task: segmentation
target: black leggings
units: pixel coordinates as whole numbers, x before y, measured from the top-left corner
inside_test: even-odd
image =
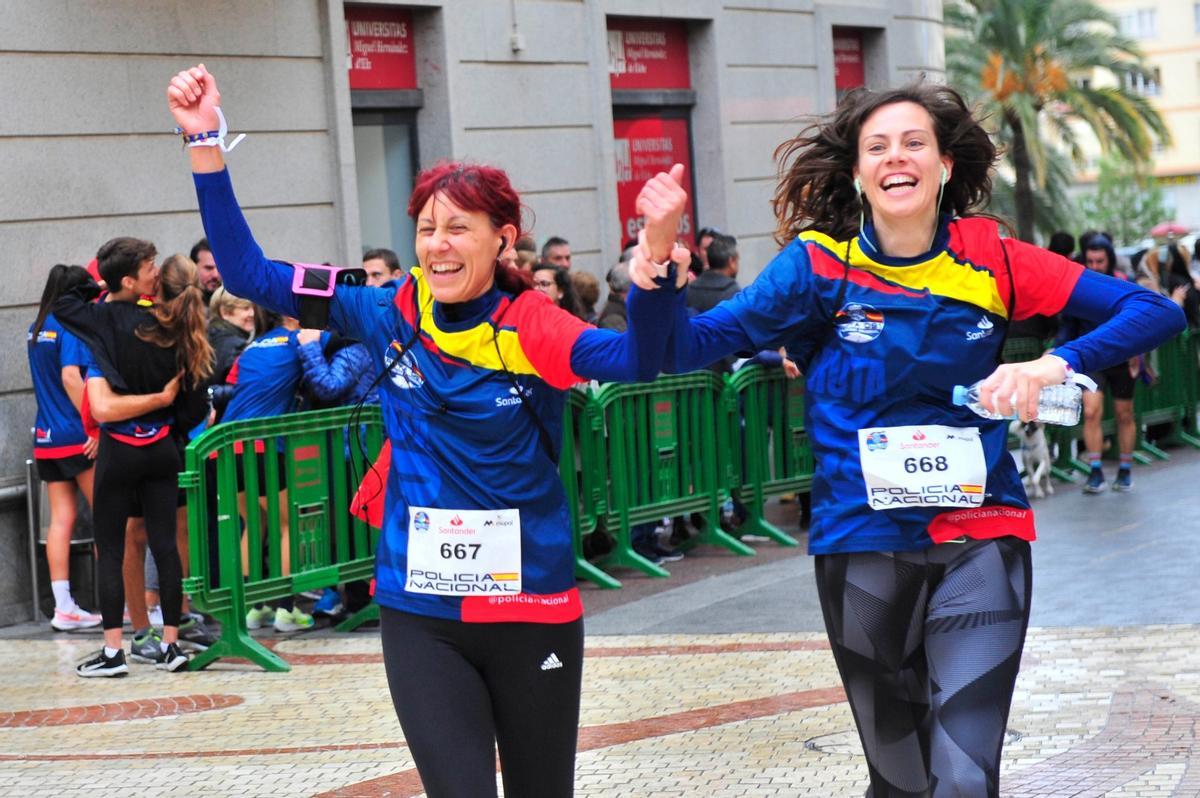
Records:
[[[867,758],[871,784],[867,798],[981,798],[998,796],[1001,749],[1029,616],[1031,589],[1031,563],[1029,542],[1006,537],[992,540],[939,544],[921,552],[818,555],[815,559],[817,584],[830,642]]]
[[[381,606],[382,647],[391,696],[407,742],[429,798],[483,798],[496,795],[495,751],[498,746],[505,795],[511,798],[561,798],[572,796],[583,656],[583,619],[564,624],[506,623],[467,623],[415,615]]]
[[[164,626],[179,626],[182,600],[182,571],[176,539],[176,510],[178,491],[179,454],[175,443],[168,437],[143,447],[133,446],[118,441],[101,433],[95,469],[93,527],[99,555],[99,590],[104,629],[119,629],[122,625],[124,594],[122,570],[127,520],[139,505],[145,520],[148,542],[159,572],[159,591]]]

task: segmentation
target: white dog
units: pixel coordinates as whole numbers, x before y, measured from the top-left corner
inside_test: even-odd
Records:
[[[1025,473],[1024,482],[1028,491],[1036,498],[1041,498],[1054,493],[1051,474],[1052,460],[1044,429],[1044,425],[1036,421],[1026,422],[1015,420],[1010,424],[1009,432],[1020,439],[1022,460]]]

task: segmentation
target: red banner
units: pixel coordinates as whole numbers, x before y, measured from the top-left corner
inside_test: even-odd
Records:
[[[681,220],[679,230],[679,238],[694,246],[694,218],[692,164],[690,158],[688,121],[683,119],[666,119],[654,117],[636,119],[614,119],[614,142],[616,153],[617,192],[622,245],[626,240],[636,237],[645,222],[636,212],[636,199],[644,183],[660,171],[667,171],[675,162],[685,165],[685,187],[689,194],[687,207]]]
[[[412,13],[408,10],[379,7],[346,6],[347,54],[350,88],[354,90],[392,90],[417,88],[415,51],[413,45]]]
[[[863,52],[863,37],[861,29],[836,27],[832,30],[835,77],[835,88],[839,99],[845,91],[865,85],[865,70]]]
[[[681,21],[650,19],[609,17],[608,22],[608,37],[609,69],[612,89],[690,89],[690,72],[686,25]]]

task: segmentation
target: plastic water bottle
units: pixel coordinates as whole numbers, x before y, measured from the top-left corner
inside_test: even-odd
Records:
[[[1074,382],[1068,382],[1064,384],[1047,386],[1041,389],[1036,416],[1037,421],[1049,424],[1073,426],[1079,423],[1082,401],[1082,391],[1080,385]],[[958,385],[953,388],[952,403],[957,406],[966,406],[982,417],[995,420],[1018,417],[1016,413],[1006,416],[986,410],[979,402],[981,381],[969,386]],[[1013,404],[1017,400],[1014,393]]]

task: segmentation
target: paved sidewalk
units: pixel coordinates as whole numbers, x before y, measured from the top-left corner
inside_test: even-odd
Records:
[[[809,559],[786,552],[732,563],[711,551],[671,566],[677,576],[653,583],[629,581],[628,600],[585,592],[585,602],[606,606],[590,616],[576,794],[580,796],[737,796],[862,796],[866,773],[812,595]],[[134,793],[161,796],[419,796],[422,790],[388,699],[376,633],[271,636],[277,651],[294,665],[290,674],[266,674],[238,664],[220,664],[202,673],[167,674],[138,664],[124,680],[80,680],[72,665],[99,645],[98,634],[55,635],[28,627],[0,633],[0,796],[87,796]],[[1002,793],[1015,798],[1110,796],[1117,798],[1200,797],[1200,598],[1200,529],[1190,488],[1200,477],[1200,455],[1177,451],[1171,464],[1139,468],[1134,494],[1087,497],[1065,490],[1038,505],[1042,541],[1035,545],[1035,610],[1010,721]]]

